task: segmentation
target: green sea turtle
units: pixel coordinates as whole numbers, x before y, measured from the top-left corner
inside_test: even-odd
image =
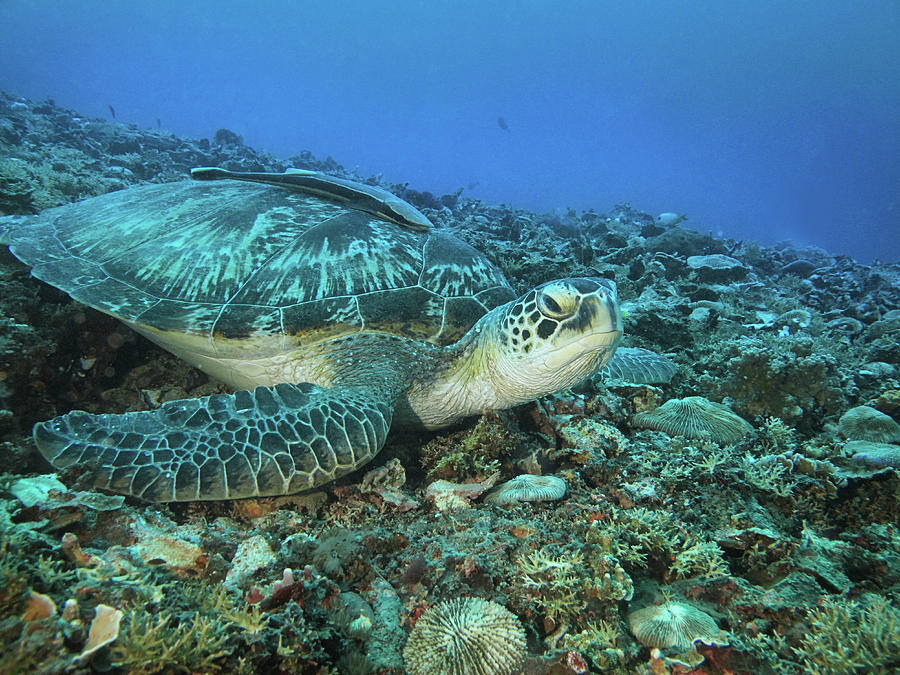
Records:
[[[311,172],[293,171],[282,174],[235,174],[217,169],[196,169],[192,181],[134,187],[29,216],[0,218],[0,240],[41,279],[69,293],[74,299],[115,317],[171,352],[236,389],[235,393],[169,402],[152,411],[93,415],[78,410],[36,425],[33,438],[40,452],[58,469],[81,464],[92,468],[98,487],[152,501],[223,499],[289,494],[326,483],[367,463],[381,449],[392,422],[437,428],[488,409],[503,409],[576,384],[611,360],[623,331],[614,282],[600,278],[570,278],[545,283],[517,298],[501,272],[479,252],[432,224],[412,206],[381,189]],[[620,374],[657,366],[644,353],[619,358]]]

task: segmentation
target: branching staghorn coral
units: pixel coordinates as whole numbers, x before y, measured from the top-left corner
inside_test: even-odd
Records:
[[[864,669],[868,672],[889,672],[900,664],[900,611],[885,598],[877,595],[867,595],[860,601],[843,598],[826,599],[806,615],[811,631],[793,650],[806,666],[807,672],[815,674],[860,672]]]

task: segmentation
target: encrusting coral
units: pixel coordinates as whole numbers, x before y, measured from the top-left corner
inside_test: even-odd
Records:
[[[840,387],[841,381],[838,358],[830,352],[823,350],[815,340],[804,336],[788,336],[758,334],[753,338],[743,337],[732,340],[717,340],[715,346],[717,366],[710,371],[715,378],[708,382],[709,389],[718,397],[733,399],[735,410],[748,417],[773,416],[783,419],[803,431],[811,431],[814,418],[807,414],[812,411],[833,409],[845,404],[845,396]]]
[[[526,643],[524,629],[515,615],[499,604],[479,598],[456,598],[432,607],[417,620],[403,651],[406,668],[413,675],[504,675],[513,671],[524,658]]]
[[[682,399],[671,399],[656,409],[644,412],[635,413],[631,419],[634,426],[661,431],[670,435],[678,435],[690,438],[699,438],[706,435],[713,441],[724,445],[735,443],[754,429],[751,425],[722,404],[712,402],[700,396],[690,396]]]
[[[850,457],[851,461],[858,465],[879,468],[886,468],[891,467],[900,469],[900,446],[895,444],[879,443],[864,441],[850,441],[845,446],[845,451]]]

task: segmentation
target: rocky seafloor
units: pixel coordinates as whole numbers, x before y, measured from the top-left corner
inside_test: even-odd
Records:
[[[665,353],[678,367],[671,382],[651,386],[593,380],[572,391],[426,435],[396,430],[372,465],[311,493],[273,499],[157,505],[91,491],[89,476],[77,468],[56,476],[35,450],[29,433],[33,423],[76,409],[100,413],[144,409],[225,389],[110,319],[37,280],[4,249],[0,263],[0,672],[279,673],[523,672],[528,673],[888,673],[900,669],[900,425],[900,264],[864,265],[816,248],[718,239],[683,222],[670,228],[626,204],[605,213],[534,213],[470,199],[461,192],[440,197],[399,185],[385,185],[492,258],[518,291],[553,278],[593,274],[616,279],[626,317],[626,344]],[[200,141],[83,116],[69,110],[0,93],[0,214],[28,213],[140,183],[184,179],[193,165],[276,172],[292,165],[376,183],[307,153],[285,159],[255,151],[226,129]],[[500,500],[492,487],[522,475],[511,486],[527,494]],[[455,658],[447,646],[468,641],[472,649]]]

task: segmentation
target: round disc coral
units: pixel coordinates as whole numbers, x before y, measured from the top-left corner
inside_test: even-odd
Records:
[[[565,481],[555,476],[543,476],[528,474],[523,474],[498,486],[485,498],[485,502],[501,505],[512,504],[523,501],[545,501],[558,500],[565,496],[567,489]]]
[[[525,657],[526,643],[525,632],[517,617],[499,604],[479,598],[459,598],[430,607],[417,621],[403,651],[405,666],[412,675],[509,675]]]
[[[723,445],[736,443],[746,434],[752,431],[753,427],[723,404],[712,402],[700,396],[690,396],[683,399],[671,399],[656,409],[635,414],[632,419],[633,426],[657,430],[672,435],[678,435],[690,438],[699,438],[706,435],[715,442]]]
[[[633,611],[627,617],[632,632],[639,642],[647,646],[660,648],[673,647],[680,649],[688,649],[697,639],[709,644],[727,645],[724,635],[712,617],[693,606],[684,603],[670,601],[663,604],[647,607]]]
[[[839,432],[850,441],[868,441],[882,443],[900,443],[900,425],[890,416],[871,407],[863,405],[852,408],[843,414],[838,423]]]

